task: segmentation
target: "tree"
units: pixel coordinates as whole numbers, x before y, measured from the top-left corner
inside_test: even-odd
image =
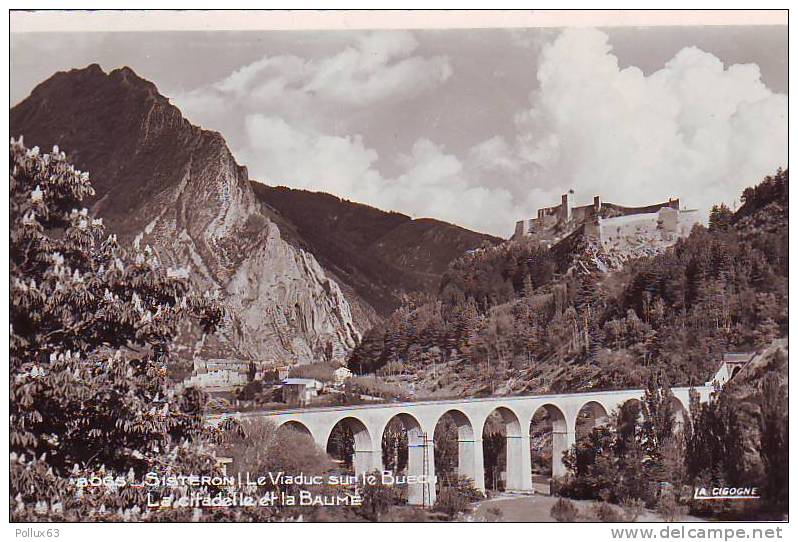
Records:
[[[86,209],[78,210],[84,198],[93,194],[88,174],[75,169],[57,147],[48,155],[12,139],[10,149],[10,408],[11,493],[17,504],[12,516],[19,520],[35,517],[36,508],[60,511],[46,519],[80,520],[100,510],[143,508],[144,491],[99,492],[83,499],[68,478],[99,473],[138,479],[145,472],[173,473],[184,468],[194,474],[214,471],[215,462],[206,442],[202,412],[204,397],[194,389],[177,392],[168,380],[166,367],[179,324],[187,319],[197,322],[205,332],[213,331],[223,317],[220,307],[208,297],[194,294],[183,272],[162,268],[150,247],[130,252],[119,245],[114,235],[106,236],[101,220],[91,217]]]
[[[742,423],[739,414],[739,406],[727,390],[716,392],[712,400],[706,403],[691,405],[693,429],[686,445],[686,455],[687,471],[690,478],[703,480],[716,485],[721,480],[732,484],[743,483],[748,479],[743,464],[745,452]]]
[[[597,426],[585,436],[579,439],[564,456],[564,464],[571,474],[563,486],[562,494],[575,498],[588,498],[620,503],[637,499],[653,505],[659,497],[655,489],[658,484],[677,485],[684,476],[681,468],[682,452],[681,442],[676,431],[673,408],[673,398],[667,384],[661,387],[658,379],[652,377],[642,402],[629,401],[614,414],[614,426],[606,425]]]
[[[269,491],[298,496],[300,491],[308,491],[315,495],[343,494],[343,487],[326,484],[286,483],[284,479],[272,479],[269,473],[276,474],[282,472],[289,476],[306,475],[305,479],[315,476],[326,476],[333,473],[335,466],[328,454],[316,445],[311,436],[287,425],[279,427],[269,420],[258,419],[239,421],[228,418],[217,440],[216,453],[231,459],[228,475],[239,476],[265,477],[258,485],[242,489],[251,491],[258,499]],[[279,500],[273,506],[234,510],[241,515],[235,519],[283,520],[301,515],[312,515],[320,512],[309,507],[283,506]]]
[[[733,212],[723,202],[719,205],[714,205],[710,211],[709,220],[709,231],[726,231],[731,227],[733,216]]]
[[[587,271],[580,276],[579,285],[574,304],[578,314],[579,339],[577,344],[580,352],[584,354],[587,361],[594,362],[602,337],[598,319],[600,301],[598,279],[595,272]]]
[[[382,458],[384,469],[396,473],[402,472],[407,468],[408,462],[408,452],[409,441],[407,431],[402,421],[398,419],[394,418],[388,424],[383,432],[382,441]]]
[[[765,478],[763,496],[776,510],[785,514],[788,512],[788,474],[789,462],[788,439],[788,412],[787,387],[781,381],[777,374],[771,373],[764,376],[758,396],[759,408],[758,422],[760,435],[758,450],[762,463]]]
[[[361,493],[363,501],[361,507],[358,511],[362,516],[371,521],[379,522],[382,516],[389,511],[391,507],[402,503],[403,499],[396,485],[386,485],[381,482],[373,484],[365,484],[361,489]],[[377,480],[381,480],[381,475],[376,470],[373,474]]]
[[[570,472],[570,476],[566,479],[560,494],[579,499],[606,499],[615,500],[614,490],[618,487],[621,476],[618,458],[618,445],[619,433],[612,427],[608,425],[599,425],[578,441],[564,454],[563,463]]]
[[[641,429],[641,438],[643,449],[647,455],[648,467],[653,472],[658,472],[660,481],[664,477],[662,461],[664,449],[674,436],[675,422],[673,404],[674,399],[667,384],[660,388],[660,381],[655,376],[651,376],[642,404],[643,423]]]
[[[434,456],[436,477],[441,485],[446,485],[457,477],[458,455],[458,427],[451,415],[444,415],[437,424],[433,434],[433,438],[435,451]]]
[[[339,423],[333,429],[329,437],[326,451],[334,458],[342,462],[343,465],[349,469],[353,468],[355,445],[354,435],[350,426],[344,423]]]

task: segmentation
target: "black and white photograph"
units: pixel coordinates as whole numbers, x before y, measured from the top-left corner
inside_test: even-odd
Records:
[[[788,11],[243,11],[9,10],[9,520],[17,538],[53,537],[45,525],[85,523],[549,523],[547,536],[585,524],[621,523],[619,528],[592,526],[598,539],[717,538],[724,540],[782,538],[789,520],[788,381]]]

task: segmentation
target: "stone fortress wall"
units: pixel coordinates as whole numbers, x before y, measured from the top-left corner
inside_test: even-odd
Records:
[[[642,240],[672,242],[677,238],[686,236],[694,224],[700,221],[699,213],[695,210],[680,209],[680,199],[672,198],[665,202],[636,207],[630,207],[602,201],[600,196],[594,196],[592,204],[578,206],[574,205],[574,192],[570,191],[562,196],[560,205],[538,209],[537,217],[516,222],[513,238],[517,239],[527,235],[534,235],[543,238],[558,238],[579,225],[584,225],[585,234],[599,241],[607,248],[625,249],[631,243],[638,243]]]

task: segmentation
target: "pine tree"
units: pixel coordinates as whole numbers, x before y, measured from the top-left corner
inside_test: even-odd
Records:
[[[589,362],[594,362],[602,341],[601,328],[599,324],[600,304],[598,279],[593,271],[580,275],[579,283],[574,305],[578,313],[580,341],[581,350]]]
[[[788,506],[788,477],[789,462],[788,439],[788,413],[787,386],[781,383],[779,375],[772,372],[764,377],[758,397],[759,407],[758,421],[760,437],[757,449],[762,462],[765,479],[763,491],[764,498],[778,511],[786,514]]]
[[[723,202],[719,205],[714,205],[710,211],[709,222],[709,231],[727,231],[731,226],[733,216],[733,212]]]
[[[746,480],[746,474],[743,463],[744,451],[743,429],[735,400],[725,391],[719,391],[713,399],[706,403],[691,405],[692,430],[686,446],[686,459],[688,476],[693,479],[703,479],[716,483],[719,479],[734,484]]]

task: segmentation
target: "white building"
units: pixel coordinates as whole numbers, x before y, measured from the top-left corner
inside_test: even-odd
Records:
[[[322,391],[324,387],[323,383],[315,379],[309,378],[287,378],[282,381],[282,386],[283,402],[291,405],[302,406],[306,405]]]

